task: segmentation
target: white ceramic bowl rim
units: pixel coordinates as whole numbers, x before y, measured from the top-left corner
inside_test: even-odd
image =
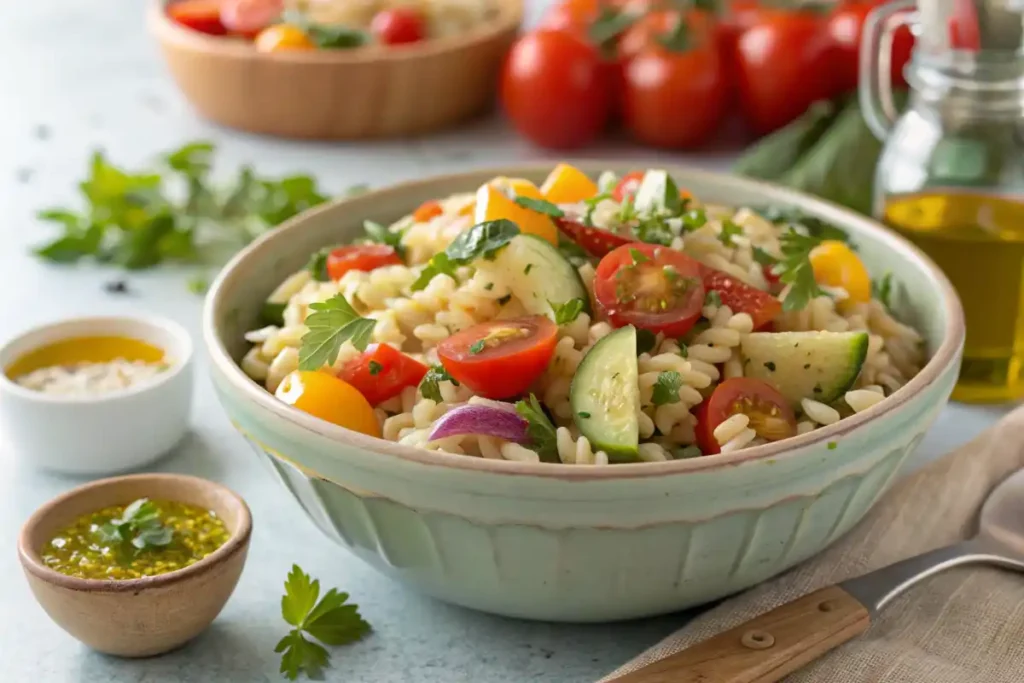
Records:
[[[289,51],[270,54],[258,52],[252,45],[223,36],[212,36],[179,25],[168,18],[165,9],[174,0],[152,0],[148,19],[153,30],[158,29],[177,42],[194,50],[215,51],[222,55],[284,63],[298,63],[340,65],[355,65],[384,62],[400,62],[427,57],[487,42],[504,32],[518,28],[522,21],[523,3],[519,0],[500,0],[496,3],[498,12],[492,19],[462,34],[398,46],[387,46],[375,50],[372,46],[357,49],[296,51]]]
[[[426,450],[380,439],[328,423],[284,404],[246,375],[218,337],[215,316],[221,307],[221,295],[234,270],[267,242],[279,240],[286,245],[288,232],[300,230],[308,217],[343,206],[355,206],[370,199],[387,199],[401,207],[409,190],[442,182],[469,185],[482,175],[515,177],[549,171],[552,164],[530,164],[505,167],[485,168],[402,183],[319,206],[293,218],[265,234],[234,256],[218,275],[207,295],[203,316],[203,336],[215,369],[240,393],[259,408],[306,431],[359,448],[423,464],[457,469],[557,479],[592,480],[660,476],[739,465],[744,462],[788,457],[811,445],[832,441],[884,414],[901,408],[939,378],[943,370],[955,360],[965,338],[963,312],[953,286],[934,262],[916,247],[874,221],[835,204],[782,187],[750,179],[674,166],[691,177],[723,189],[761,193],[777,203],[796,204],[830,221],[855,226],[928,274],[937,288],[943,307],[944,331],[941,342],[924,368],[899,390],[872,407],[830,425],[784,440],[724,454],[679,460],[588,467],[556,463],[530,463],[473,457]],[[588,161],[578,166],[588,172],[596,168],[624,167],[623,161]]]
[[[176,340],[177,345],[172,363],[167,370],[146,381],[125,389],[93,395],[67,395],[49,394],[21,386],[6,375],[5,368],[0,363],[0,389],[24,399],[45,403],[66,404],[86,403],[93,404],[125,399],[158,389],[185,370],[190,364],[194,349],[191,337],[184,327],[171,319],[150,315],[108,315],[65,318],[38,325],[23,331],[0,345],[0,362],[10,348],[17,345],[27,338],[49,330],[71,324],[89,326],[92,330],[86,334],[66,335],[63,340],[79,336],[102,335],[105,330],[119,323],[130,323],[164,332]],[[40,348],[42,344],[31,349]],[[164,348],[165,353],[170,350]]]

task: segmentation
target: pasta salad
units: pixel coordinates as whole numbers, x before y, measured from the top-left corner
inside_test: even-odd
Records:
[[[888,311],[889,276],[872,279],[845,233],[816,219],[769,207],[732,207],[703,204],[660,169],[594,178],[561,163],[540,187],[520,178],[495,178],[474,191],[429,202],[388,227],[367,221],[365,240],[321,250],[274,291],[263,308],[267,325],[245,335],[252,346],[240,363],[244,371],[285,403],[341,426],[406,445],[474,457],[583,465],[676,459],[726,453],[802,434],[873,406],[909,381],[926,361],[921,336]]]

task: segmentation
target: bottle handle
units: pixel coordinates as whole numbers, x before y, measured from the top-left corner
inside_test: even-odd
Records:
[[[881,140],[885,139],[898,116],[892,90],[892,54],[895,33],[901,28],[917,22],[917,13],[912,11],[916,3],[912,0],[903,0],[899,2],[886,2],[870,12],[865,21],[860,45],[859,64],[859,99],[863,117],[873,134]]]

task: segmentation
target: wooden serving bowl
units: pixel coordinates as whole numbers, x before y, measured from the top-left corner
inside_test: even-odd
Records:
[[[518,31],[523,15],[523,0],[495,0],[498,14],[490,21],[462,35],[399,46],[368,46],[355,49],[260,53],[251,44],[232,39],[206,35],[178,25],[165,15],[166,0],[154,0],[149,8],[148,25],[158,41],[176,84],[201,115],[217,123],[251,132],[293,138],[324,139],[360,139],[398,137],[425,133],[455,124],[485,111],[494,99],[502,61]]]
[[[252,523],[249,507],[238,495],[219,484],[196,477],[173,474],[141,474],[98,480],[74,489],[50,501],[34,513],[24,525],[18,541],[19,558],[34,596],[53,621],[75,638],[99,652],[126,657],[154,656],[179,647],[201,633],[218,615],[235,588],[244,565],[251,535]],[[130,580],[96,580],[68,576],[50,569],[41,561],[40,550],[54,535],[82,516],[113,505],[126,504],[142,497],[182,502],[214,511],[224,522],[231,536],[214,552],[189,567],[160,575]]]

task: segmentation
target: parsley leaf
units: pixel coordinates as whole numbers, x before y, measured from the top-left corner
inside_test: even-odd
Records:
[[[573,298],[563,304],[557,304],[553,302],[548,302],[554,313],[556,325],[564,325],[575,321],[582,312],[585,305],[583,298]]]
[[[871,290],[872,288],[872,296],[880,301],[887,310],[891,312],[891,299],[893,287],[892,276],[892,272],[887,272],[880,280],[872,281]]]
[[[490,259],[520,232],[515,223],[505,219],[499,219],[478,224],[456,237],[444,251],[434,255],[411,286],[412,291],[423,290],[435,276],[443,273],[454,277],[456,267],[469,264],[477,258]]]
[[[708,290],[705,297],[704,305],[709,305],[719,307],[722,305],[722,301],[721,296],[719,292],[714,290]]]
[[[383,366],[379,362],[371,360],[368,364],[368,368],[370,376],[375,376],[379,374],[383,370]]]
[[[783,259],[778,270],[781,282],[791,286],[783,302],[783,311],[802,310],[813,298],[825,294],[816,281],[809,258],[810,252],[821,243],[820,239],[802,234],[795,229],[791,228],[780,237],[780,243]]]
[[[285,593],[281,601],[282,616],[288,624],[295,627],[279,641],[274,651],[282,654],[280,673],[291,680],[295,680],[301,672],[314,679],[322,677],[323,669],[329,665],[329,653],[320,643],[306,639],[305,634],[327,645],[344,645],[359,640],[371,630],[370,625],[361,617],[355,604],[346,604],[349,596],[334,589],[329,590],[317,603],[321,584],[302,571],[297,565],[293,565],[285,583]]]
[[[331,280],[327,268],[327,260],[334,247],[323,247],[312,254],[307,264],[306,268],[312,275],[313,279],[322,282],[327,282]]]
[[[698,208],[683,212],[681,216],[684,231],[694,231],[704,226],[707,222],[706,211],[702,208]]]
[[[535,395],[531,393],[528,400],[520,400],[515,405],[516,412],[528,422],[527,433],[531,440],[531,444],[543,462],[560,463],[558,455],[556,431],[554,426],[541,407]]]
[[[350,341],[359,351],[364,351],[369,344],[376,320],[360,317],[340,292],[326,301],[313,303],[309,307],[313,312],[305,319],[308,330],[302,338],[299,353],[299,369],[304,370],[318,370],[326,365],[332,365],[337,359],[340,348],[345,341]]]
[[[762,248],[757,246],[752,246],[752,254],[755,262],[764,267],[772,268],[780,261]]]
[[[546,200],[522,196],[517,196],[514,201],[519,205],[525,208],[556,218],[564,217],[565,213],[555,204]]]
[[[469,346],[469,352],[474,355],[482,352],[486,347],[486,343],[482,338]]]
[[[633,264],[640,264],[651,260],[644,254],[644,253],[635,248],[629,248],[629,253]]]
[[[670,246],[673,240],[676,236],[671,229],[665,219],[659,216],[652,216],[639,221],[633,230],[638,240],[647,243],[665,246]]]
[[[439,383],[446,381],[450,382],[455,386],[459,386],[459,382],[452,377],[442,365],[438,364],[431,367],[424,376],[418,387],[421,394],[424,398],[433,400],[437,403],[443,402],[443,398],[440,392]]]
[[[162,524],[160,518],[160,512],[156,505],[147,498],[142,498],[134,501],[125,508],[119,517],[111,519],[97,528],[95,534],[101,542],[121,545],[120,551],[141,551],[149,548],[169,545],[173,539],[173,529]]]
[[[734,237],[744,235],[742,227],[732,221],[727,219],[722,223],[720,231],[717,236],[720,242],[727,247],[735,247],[735,242]]]
[[[396,232],[379,223],[369,220],[365,220],[363,224],[364,230],[369,241],[390,246],[394,249],[400,258],[404,258],[404,246],[401,241],[403,236],[403,232]]]
[[[682,379],[680,374],[675,371],[662,371],[659,374],[655,384],[653,385],[652,402],[655,406],[666,404],[676,403],[680,401],[679,395],[679,391],[682,385]]]

